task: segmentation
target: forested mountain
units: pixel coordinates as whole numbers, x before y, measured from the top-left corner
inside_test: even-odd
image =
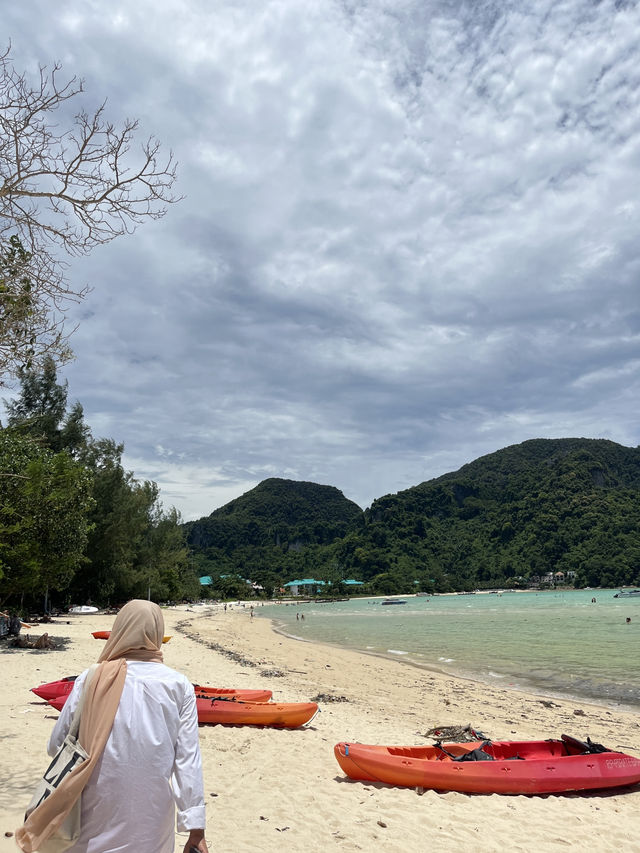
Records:
[[[208,573],[233,569],[248,577],[258,573],[284,582],[302,574],[324,579],[352,577],[364,581],[375,592],[441,591],[493,586],[522,586],[549,573],[562,572],[570,584],[609,587],[640,581],[640,449],[629,448],[601,439],[536,439],[484,456],[454,472],[378,500],[364,513],[333,488],[281,480],[267,480],[251,492],[188,527],[188,540],[199,564]]]
[[[553,572],[574,573],[578,585],[618,585],[636,581],[640,567],[640,449],[626,448],[609,441],[585,439],[539,440],[524,442],[483,457],[451,473],[402,492],[376,500],[366,514],[367,522],[362,531],[345,543],[339,558],[347,569],[359,569],[365,581],[385,573],[390,583],[402,584],[411,573],[424,589],[456,589],[518,582]]]
[[[58,382],[54,363],[48,360],[41,370],[23,372],[21,395],[7,404],[8,422],[0,431],[0,605],[23,608],[91,601],[102,604],[150,595],[156,600],[191,598],[203,594],[198,577],[211,575],[209,594],[222,598],[251,595],[246,578],[259,585],[260,594],[270,596],[288,581],[307,577],[331,583],[324,590],[344,595],[343,579],[362,580],[364,593],[438,592],[549,583],[549,573],[578,586],[640,585],[640,451],[603,440],[581,439],[532,440],[489,454],[453,472],[398,493],[379,498],[364,512],[333,486],[272,478],[200,520],[182,525],[176,510],[163,511],[156,483],[138,480],[122,466],[123,446],[111,439],[95,439],[85,421],[80,403],[67,407],[67,386]]]
[[[252,578],[271,588],[299,573],[315,573],[319,579],[330,569],[331,555],[327,547],[343,538],[354,526],[362,522],[363,514],[360,506],[347,499],[336,487],[306,482],[271,478],[202,519],[186,524],[187,541],[195,555],[200,574],[225,575],[230,572]],[[228,577],[220,588],[222,592],[237,588],[237,583]],[[334,566],[331,576],[338,577]]]

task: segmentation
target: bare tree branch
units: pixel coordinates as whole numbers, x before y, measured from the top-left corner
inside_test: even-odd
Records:
[[[138,141],[138,120],[126,119],[119,127],[105,119],[106,101],[90,114],[81,108],[69,129],[59,130],[55,113],[62,105],[83,93],[83,82],[75,77],[61,81],[59,64],[41,68],[35,82],[16,71],[10,58],[10,46],[0,58],[0,257],[10,254],[13,237],[29,256],[30,308],[39,318],[32,331],[50,342],[58,340],[50,354],[60,348],[65,309],[69,302],[82,300],[87,291],[72,290],[66,279],[66,263],[55,254],[60,247],[70,255],[81,255],[124,234],[132,233],[140,222],[163,217],[169,205],[180,199],[171,192],[176,179],[176,164],[172,152],[162,156],[160,143],[154,136]],[[13,359],[6,354],[12,343],[4,337],[12,329],[1,321],[9,303],[14,314],[18,304],[6,296],[4,310],[0,300],[0,386],[4,375],[15,375]],[[52,310],[55,316],[44,320]]]

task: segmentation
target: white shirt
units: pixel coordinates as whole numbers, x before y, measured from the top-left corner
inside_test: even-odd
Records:
[[[177,828],[179,832],[205,828],[205,810],[196,703],[193,688],[185,676],[159,663],[128,661],[126,679],[111,733],[82,795],[82,831],[79,839],[67,853],[172,853],[174,849],[174,813],[177,804]],[[53,757],[67,734],[86,674],[85,671],[77,680],[50,737],[48,751]]]

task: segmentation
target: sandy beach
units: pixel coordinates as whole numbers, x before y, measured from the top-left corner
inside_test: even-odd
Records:
[[[486,796],[403,789],[346,780],[333,755],[333,745],[342,740],[386,744],[426,745],[434,740],[425,733],[433,727],[471,724],[492,739],[535,739],[571,734],[640,756],[640,726],[637,713],[500,689],[408,666],[400,662],[296,640],[275,633],[267,619],[251,618],[249,608],[198,607],[164,609],[166,632],[173,637],[163,648],[165,662],[198,683],[221,687],[270,688],[277,702],[318,700],[321,711],[308,727],[296,730],[200,726],[207,810],[207,839],[211,850],[312,851],[505,851],[616,850],[640,851],[640,789],[556,796]],[[0,647],[4,687],[1,699],[2,784],[0,788],[0,852],[18,850],[11,834],[19,824],[35,783],[46,767],[46,742],[58,713],[28,690],[39,683],[80,672],[97,659],[101,646],[90,632],[110,628],[114,617],[97,614],[62,617],[28,632],[34,640],[46,630],[60,647],[50,652]],[[176,850],[181,852],[185,838],[176,834]]]

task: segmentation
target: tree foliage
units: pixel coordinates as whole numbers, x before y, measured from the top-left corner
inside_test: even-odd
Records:
[[[88,514],[92,505],[91,472],[64,452],[55,453],[30,436],[24,436],[11,429],[0,430],[0,575],[0,599],[19,595],[44,593],[48,590],[63,590],[68,586],[76,570],[83,560],[88,531]]]
[[[61,363],[67,361],[71,354],[64,335],[61,318],[47,309],[44,303],[39,297],[31,277],[31,265],[32,255],[26,251],[17,236],[13,235],[3,244],[0,240],[0,385],[2,381],[1,374],[3,370],[9,375],[17,375],[22,368],[29,367],[47,355]]]
[[[29,601],[51,589],[58,604],[90,600],[105,603],[150,595],[155,600],[196,596],[200,585],[188,558],[180,516],[175,510],[163,510],[155,482],[140,482],[122,466],[123,445],[109,439],[94,439],[84,420],[81,404],[67,408],[67,383],[58,383],[54,359],[47,357],[42,368],[21,371],[21,394],[7,405],[9,425],[0,435],[0,598],[28,596]]]

